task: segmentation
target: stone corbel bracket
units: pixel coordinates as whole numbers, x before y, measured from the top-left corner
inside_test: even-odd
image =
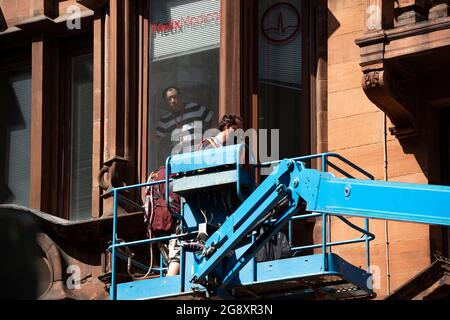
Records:
[[[365,71],[362,81],[362,86],[367,97],[379,108],[387,114],[394,126],[395,127],[389,128],[390,132],[398,138],[403,138],[412,136],[417,134],[416,100],[415,97],[415,82],[412,77],[402,72],[390,70],[386,67],[378,70]]]
[[[125,173],[129,164],[129,160],[118,156],[116,156],[104,162],[103,168],[99,171],[98,180],[100,188],[108,192],[114,188],[122,187],[126,185],[125,180]],[[105,193],[105,196],[110,196],[110,193]],[[109,178],[104,178],[107,176]]]
[[[119,156],[114,156],[114,157],[105,162],[101,170],[99,171],[98,178],[99,187],[105,191],[99,198],[106,199],[110,198],[114,195],[110,192],[114,189],[127,186],[126,176],[129,171],[132,164],[130,160]],[[121,214],[125,212],[136,212],[143,211],[143,208],[136,201],[133,190],[122,190],[118,195],[120,202],[118,205],[118,214]],[[104,216],[112,215],[112,211],[104,213]]]

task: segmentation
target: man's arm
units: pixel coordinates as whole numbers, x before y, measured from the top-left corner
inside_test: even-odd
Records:
[[[166,130],[162,127],[161,122],[162,121],[159,121],[157,126],[156,129],[151,132],[151,141],[152,143],[159,144],[162,140],[167,134]]]

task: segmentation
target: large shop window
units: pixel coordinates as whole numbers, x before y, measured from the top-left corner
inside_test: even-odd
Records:
[[[0,203],[12,203],[29,206],[30,180],[30,157],[31,135],[31,68],[27,67],[6,72],[0,72]]]
[[[149,91],[150,95],[149,130],[149,138],[150,144],[148,161],[150,171],[154,170],[165,163],[166,158],[170,155],[194,150],[196,144],[201,140],[203,132],[217,124],[218,113],[220,27],[220,0],[152,0],[150,11],[151,20],[150,57],[150,76]],[[164,94],[165,88],[174,87],[178,89],[166,93],[175,93],[180,102],[174,106],[170,106]]]
[[[72,71],[71,88],[71,154],[70,165],[71,169],[70,194],[70,220],[77,220],[90,219],[92,214],[91,212],[92,204],[92,154],[93,110],[92,106],[93,96],[93,57],[91,53],[72,57],[71,66]]]

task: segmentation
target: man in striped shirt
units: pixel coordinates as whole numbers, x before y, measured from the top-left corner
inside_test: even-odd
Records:
[[[163,91],[163,97],[169,107],[170,111],[159,119],[158,125],[155,131],[156,142],[160,142],[160,140],[169,135],[172,143],[172,154],[178,154],[184,152],[190,152],[195,151],[195,146],[202,140],[203,128],[209,128],[214,112],[203,106],[196,103],[188,103],[184,104],[181,98],[181,94],[179,89],[175,87],[169,87]]]
[[[195,146],[203,139],[203,128],[209,128],[214,112],[196,103],[183,103],[179,89],[175,87],[169,87],[163,91],[163,99],[167,102],[170,112],[160,117],[156,130],[153,133],[153,142],[160,143],[164,137],[170,137],[172,145],[172,155],[184,152],[190,152],[195,151]],[[168,267],[167,276],[174,276],[179,273],[180,265],[180,249],[179,240],[173,239],[166,243],[160,243],[159,247],[163,254],[164,259]],[[179,222],[173,226],[171,233],[180,234]]]

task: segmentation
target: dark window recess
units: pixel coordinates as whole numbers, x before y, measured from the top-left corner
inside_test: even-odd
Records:
[[[268,129],[272,139],[266,138],[260,135],[260,143],[266,146],[267,154],[263,150],[259,156],[261,161],[271,160],[310,154],[310,118],[309,85],[307,80],[309,72],[308,59],[308,44],[307,40],[308,30],[308,7],[307,2],[291,0],[284,1],[262,0],[257,3],[259,8],[258,39],[258,80],[259,84],[258,101],[258,120],[260,129]]]
[[[12,203],[29,206],[30,182],[31,109],[31,69],[26,67],[6,72],[0,72],[0,203]]]
[[[442,140],[441,147],[442,145],[441,154],[441,164],[442,180],[442,184],[450,185],[450,109],[445,109],[442,111],[441,124],[441,129],[440,136]],[[443,227],[443,255],[450,258],[450,228]]]
[[[93,123],[93,108],[92,104],[93,96],[93,58],[92,53],[73,57],[71,64],[72,73],[71,86],[71,130],[70,135],[71,153],[70,166],[71,170],[70,189],[70,220],[83,220],[91,218],[92,200],[92,151],[93,145],[92,141]]]

